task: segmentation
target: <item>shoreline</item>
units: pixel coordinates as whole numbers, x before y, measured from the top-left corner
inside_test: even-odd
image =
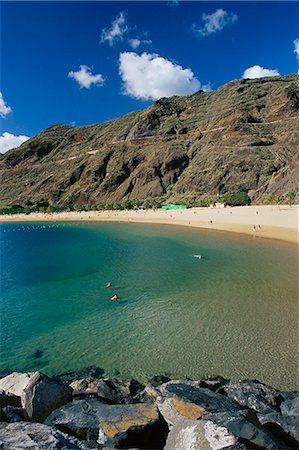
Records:
[[[246,206],[219,208],[198,207],[181,210],[142,210],[96,211],[45,213],[38,213],[7,215],[0,216],[0,223],[19,222],[70,221],[91,221],[137,223],[153,224],[174,225],[183,226],[189,228],[200,228],[209,230],[229,232],[248,235],[254,237],[280,240],[294,244],[298,244],[298,220],[299,206],[297,205],[290,207],[286,205],[280,206],[256,205],[258,206]]]

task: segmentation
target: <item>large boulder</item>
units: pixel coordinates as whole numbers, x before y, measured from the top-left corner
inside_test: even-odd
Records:
[[[169,382],[157,388],[161,394],[157,399],[156,403],[161,413],[169,425],[172,426],[184,417],[192,420],[196,420],[207,417],[211,414],[218,412],[229,411],[234,414],[242,408],[237,403],[223,395],[214,392],[206,388],[199,387],[199,382]]]
[[[113,382],[108,380],[93,378],[83,378],[85,379],[76,380],[71,383],[70,386],[73,390],[73,395],[80,397],[85,396],[95,396],[100,398],[110,403],[116,403],[118,399],[118,393]]]
[[[168,428],[166,423],[159,413],[157,408],[154,404],[138,403],[126,405],[115,405],[111,406],[105,405],[99,418],[100,426],[98,440],[99,444],[110,446],[116,446],[116,448],[131,448],[154,449],[160,449],[164,448],[168,432]]]
[[[0,380],[0,390],[4,391],[7,395],[14,395],[18,397],[21,397],[24,390],[28,384],[35,374],[36,373],[30,372],[32,373],[25,373],[13,372]]]
[[[140,398],[145,387],[145,386],[136,380],[132,378],[127,381],[115,380],[114,381],[114,385],[118,395],[118,402],[116,403],[138,403],[140,402]]]
[[[53,412],[47,419],[45,423],[59,430],[62,430],[79,438],[87,440],[90,445],[96,445],[96,443],[107,446],[115,446],[127,448],[133,447],[142,448],[163,448],[168,431],[168,427],[163,419],[160,415],[158,409],[152,404],[130,404],[110,405],[103,403],[97,399],[80,399],[72,402]]]
[[[184,418],[177,422],[177,423],[171,430],[167,438],[166,446],[164,450],[218,450],[234,446],[236,449],[237,438],[225,428],[216,425],[212,422],[203,420],[197,421],[191,420]]]
[[[106,402],[111,404],[130,403],[137,403],[145,399],[144,392],[145,386],[132,378],[128,381],[116,380],[112,380],[90,376],[88,377],[72,381],[70,385],[73,390],[73,395],[81,398],[94,396],[102,399]]]
[[[102,411],[103,403],[97,399],[89,398],[91,399],[76,399],[60,408],[52,412],[46,420],[45,424],[73,435],[80,439],[86,440],[95,444],[98,438],[99,426],[99,417]]]
[[[209,420],[218,426],[226,428],[237,437],[246,442],[250,448],[255,448],[257,446],[270,450],[298,448],[296,441],[289,436],[285,434],[281,428],[277,426],[274,430],[261,424],[257,416],[253,411],[247,410],[242,410],[234,414],[228,412],[216,413],[208,417]]]
[[[284,400],[281,404],[280,406],[281,414],[291,416],[295,416],[299,419],[299,394],[297,393],[291,393],[293,394],[288,394],[284,396]]]
[[[283,415],[274,413],[272,414],[266,414],[264,415],[258,414],[258,416],[260,423],[272,431],[272,433],[277,434],[282,438],[287,441],[288,437],[284,434],[290,435],[289,436],[299,442],[299,415]]]
[[[242,383],[238,383],[225,386],[218,390],[219,393],[226,395],[231,399],[238,403],[242,407],[250,408],[258,413],[265,414],[279,412],[279,406],[283,398],[282,393],[270,387],[258,382],[246,382]]]
[[[20,398],[22,408],[26,410],[29,418],[34,421],[43,422],[50,413],[55,409],[68,402],[72,399],[72,390],[69,386],[58,381],[50,378],[38,372],[26,373],[27,374],[15,372],[0,380],[0,390],[2,390],[8,395],[13,395]]]
[[[35,423],[18,422],[9,424],[0,423],[0,448],[3,450],[64,450],[70,449],[77,450],[87,450],[88,448],[85,444],[70,436],[52,429],[43,424]]]

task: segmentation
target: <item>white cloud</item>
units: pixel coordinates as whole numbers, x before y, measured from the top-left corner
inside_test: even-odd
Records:
[[[251,79],[258,78],[276,76],[280,75],[278,71],[273,69],[266,69],[258,65],[256,65],[246,69],[243,74],[243,78]]]
[[[120,12],[119,14],[112,23],[110,29],[103,29],[101,35],[101,43],[102,43],[107,41],[111,47],[114,43],[118,41],[123,40],[123,36],[129,29],[126,22],[126,16],[124,12]]]
[[[128,41],[130,45],[134,50],[138,48],[141,44],[149,45],[152,44],[152,40],[144,39],[142,40],[138,38],[134,38],[132,39],[128,39]]]
[[[232,12],[228,12],[222,9],[217,9],[214,13],[208,14],[202,14],[202,18],[203,26],[200,28],[194,24],[192,28],[194,31],[202,36],[206,36],[221,30],[226,26],[233,24],[238,18],[238,16]]]
[[[201,88],[201,83],[197,80],[190,68],[184,69],[178,65],[156,54],[143,53],[142,56],[132,52],[125,52],[120,54],[119,65],[119,72],[123,81],[123,85],[124,93],[135,98],[145,100],[151,99],[155,100],[164,97],[169,97],[175,95],[185,95],[193,93]]]
[[[294,53],[295,53],[297,58],[299,58],[299,39],[295,39],[293,42],[294,46]]]
[[[76,72],[72,71],[68,73],[68,77],[76,80],[80,86],[80,88],[86,88],[88,89],[93,84],[100,86],[104,85],[104,79],[102,75],[101,74],[97,74],[93,75],[91,72],[91,68],[85,65],[80,65],[80,70]]]
[[[12,112],[12,110],[6,103],[1,92],[0,93],[0,116],[3,118],[5,118],[8,114]]]
[[[140,45],[141,44],[141,40],[137,38],[132,38],[134,39],[129,39],[128,41],[130,45],[133,49],[137,49]]]
[[[0,138],[0,153],[2,154],[13,148],[19,147],[20,145],[29,139],[30,139],[28,136],[22,135],[17,136],[12,134],[8,132],[4,132]]]

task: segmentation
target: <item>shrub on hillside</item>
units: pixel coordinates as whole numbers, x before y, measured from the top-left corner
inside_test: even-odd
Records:
[[[232,193],[227,193],[222,196],[221,196],[220,200],[226,204],[226,205],[233,206],[245,206],[250,205],[251,201],[250,197],[248,196],[246,192],[236,192]]]

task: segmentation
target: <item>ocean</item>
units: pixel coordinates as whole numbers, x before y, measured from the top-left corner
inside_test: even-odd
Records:
[[[40,370],[50,376],[95,366],[106,376],[121,378],[135,377],[142,382],[156,374],[164,374],[176,378],[188,377],[195,379],[210,375],[222,375],[232,380],[245,379],[256,379],[280,389],[298,389],[298,283],[297,279],[298,257],[296,246],[287,243],[230,233],[163,225],[86,222],[0,223],[1,253],[0,269],[1,279],[0,364],[1,377],[12,371],[29,371]],[[119,302],[114,304],[110,299],[113,294],[118,294]],[[112,286],[109,290],[105,286],[109,280]],[[196,253],[202,255],[202,259],[195,258]]]

